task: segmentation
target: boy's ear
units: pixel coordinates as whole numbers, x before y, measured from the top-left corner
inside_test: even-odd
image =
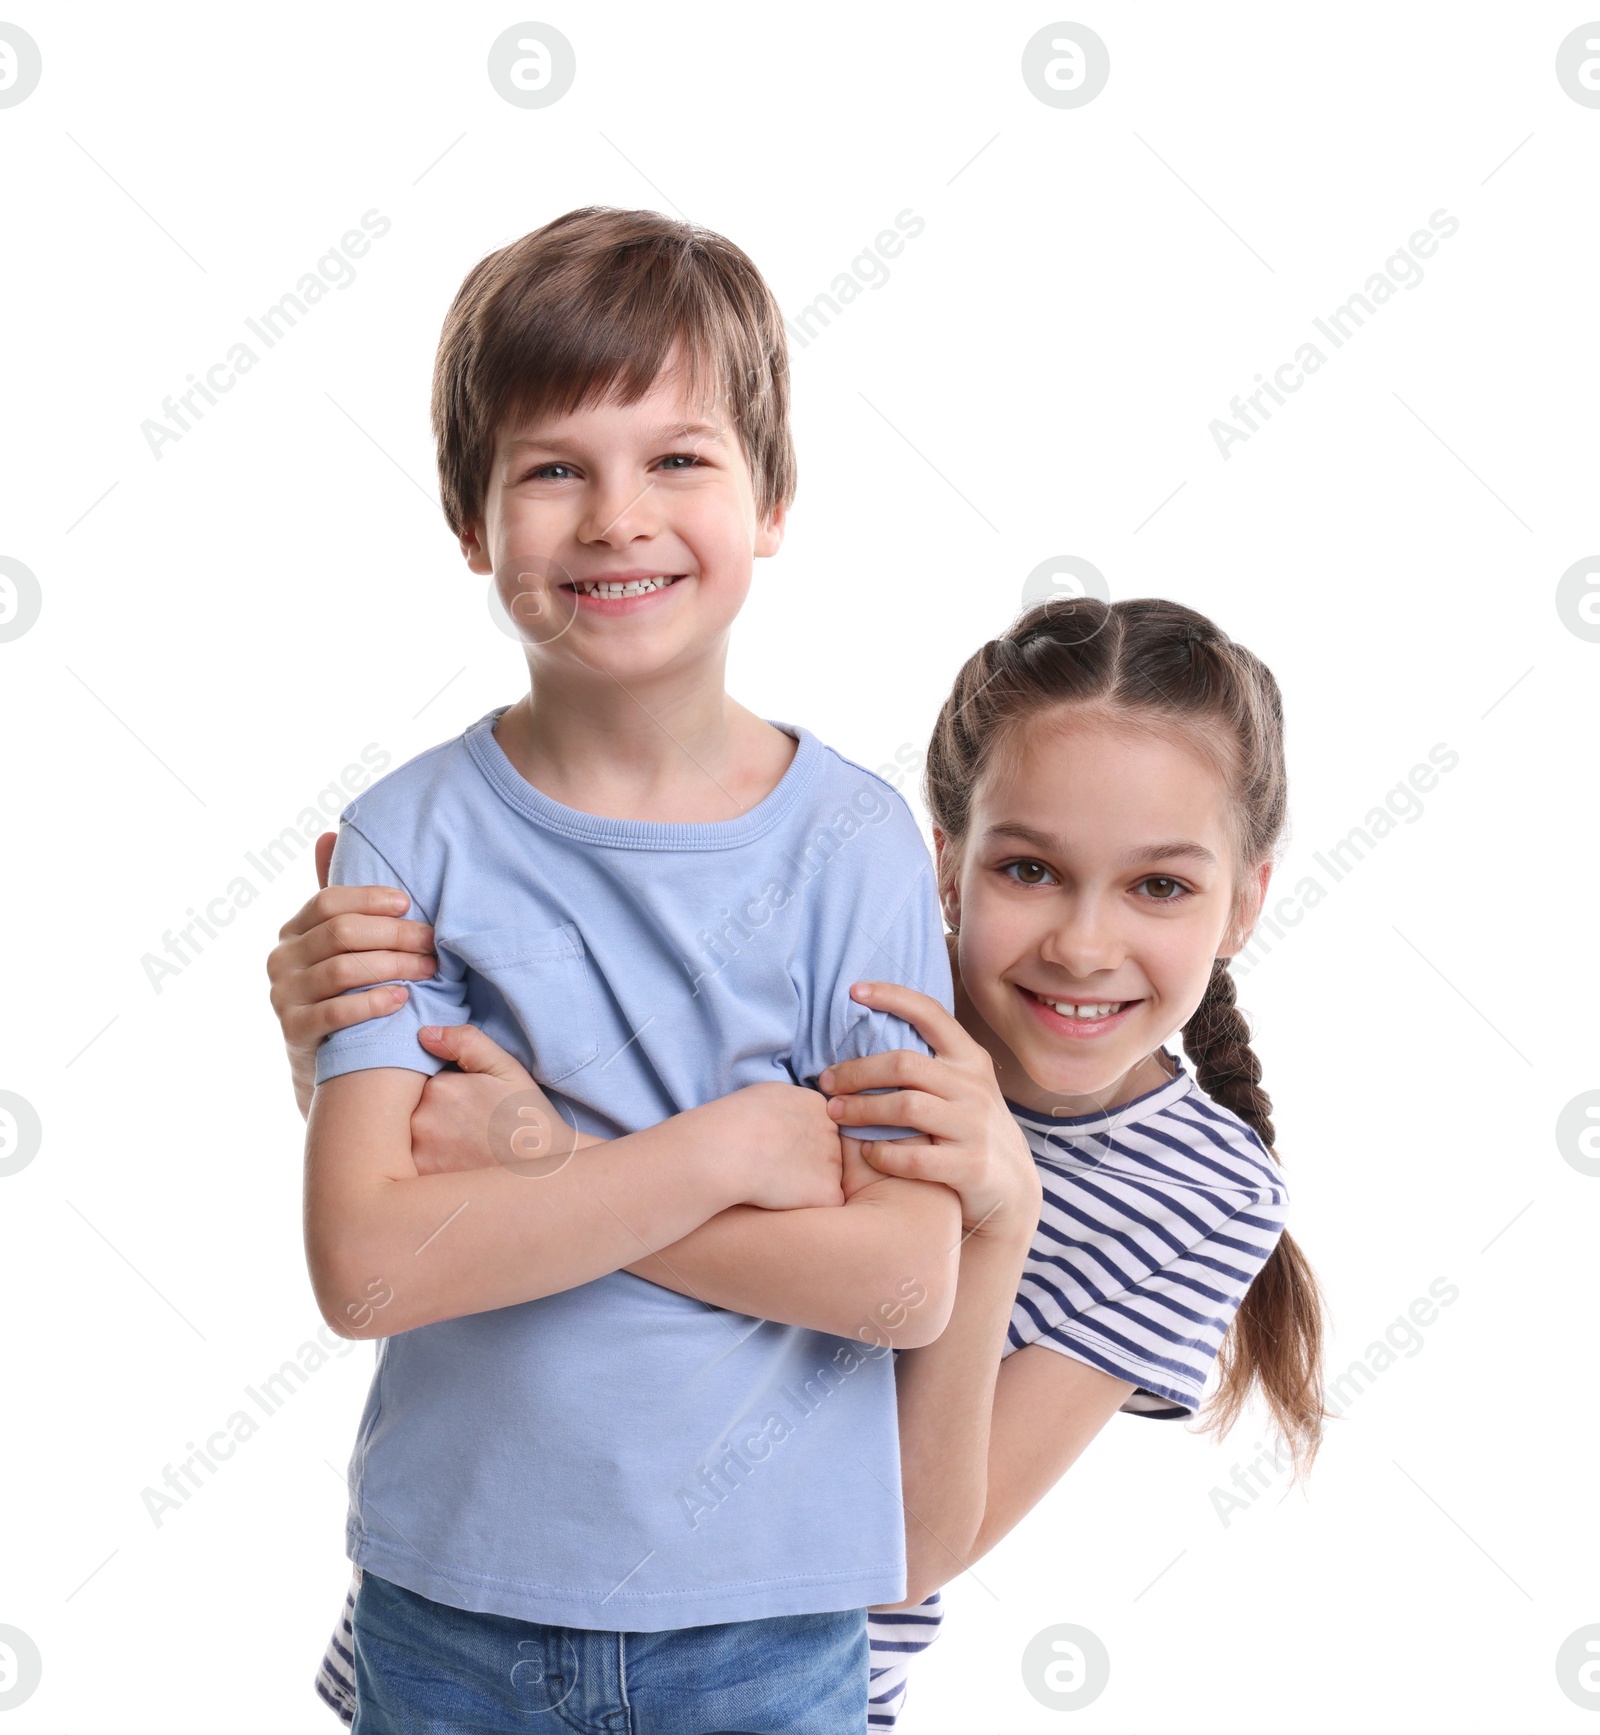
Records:
[[[458,537],[463,556],[472,571],[486,575],[493,572],[492,561],[485,546],[481,521],[471,520]]]
[[[787,521],[787,504],[779,504],[757,528],[754,550],[755,557],[769,557],[776,554],[780,549]]]
[[[1259,920],[1273,872],[1273,863],[1267,862],[1261,864],[1247,880],[1242,892],[1234,923],[1225,937],[1225,949],[1219,952],[1219,956],[1232,957],[1246,946]]]

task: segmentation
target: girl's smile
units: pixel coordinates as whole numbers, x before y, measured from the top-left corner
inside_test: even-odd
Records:
[[[1045,1029],[1069,1040],[1085,1040],[1102,1035],[1114,1029],[1142,1004],[1142,997],[1125,1000],[1110,1000],[1103,995],[1094,998],[1040,993],[1019,985],[1017,991],[1031,1012]]]
[[[1259,870],[1237,885],[1228,790],[1220,767],[1180,731],[1137,726],[1090,708],[1062,706],[1037,716],[997,754],[974,792],[968,832],[946,906],[956,938],[958,972],[1007,1096],[1019,1106],[1066,1114],[1104,1110],[1136,1096],[1166,1075],[1156,1052],[1183,1028],[1202,1000],[1216,959],[1238,949],[1265,883]]]

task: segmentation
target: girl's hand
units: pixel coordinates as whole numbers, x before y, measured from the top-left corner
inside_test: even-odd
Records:
[[[925,1137],[863,1142],[861,1152],[880,1173],[943,1183],[961,1195],[964,1230],[972,1236],[1032,1239],[1042,1204],[1042,1188],[1032,1154],[998,1087],[991,1058],[938,1003],[926,995],[895,983],[856,983],[851,994],[860,1002],[913,1024],[934,1051],[931,1056],[901,1049],[837,1063],[824,1071],[817,1082],[831,1098],[827,1108],[844,1133],[853,1125],[904,1125]],[[858,1094],[885,1088],[889,1095]]]
[[[327,887],[327,874],[336,834],[329,831],[316,840],[315,855],[320,890],[280,929],[279,942],[267,959],[272,1006],[282,1028],[301,1113],[307,1113],[314,1084],[316,1052],[322,1038],[335,1030],[393,1012],[407,997],[404,987],[368,987],[366,992],[346,994],[345,990],[400,978],[425,980],[436,972],[432,928],[403,918],[411,900],[402,889],[382,887]]]
[[[470,1025],[422,1028],[417,1040],[429,1053],[453,1062],[459,1070],[438,1072],[428,1079],[411,1120],[412,1156],[419,1176],[502,1165],[533,1173],[549,1172],[581,1145],[596,1142],[592,1135],[579,1135],[519,1062],[477,1027]]]

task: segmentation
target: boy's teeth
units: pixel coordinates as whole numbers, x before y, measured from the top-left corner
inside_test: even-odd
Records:
[[[1090,1020],[1105,1017],[1121,1010],[1127,1003],[1123,1002],[1097,1003],[1074,1003],[1046,1001],[1060,1016]]]
[[[673,580],[667,574],[646,579],[621,582],[608,582],[580,581],[576,587],[582,594],[593,595],[608,598],[624,598],[648,593],[667,586]]]

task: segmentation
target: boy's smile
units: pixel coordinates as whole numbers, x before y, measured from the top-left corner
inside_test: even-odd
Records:
[[[1167,1074],[1154,1055],[1190,1019],[1204,994],[1214,960],[1242,944],[1265,884],[1264,869],[1250,875],[1242,919],[1235,886],[1227,791],[1215,766],[1179,738],[1065,709],[1034,719],[995,761],[974,796],[957,885],[948,900],[957,936],[959,975],[973,1033],[991,1051],[1005,1095],[1021,1106],[1058,1114],[1090,1113],[1115,1106],[1160,1084]]]
[[[521,643],[529,674],[529,692],[499,716],[493,735],[519,775],[551,799],[604,817],[669,818],[689,823],[734,818],[770,793],[793,759],[797,739],[735,704],[724,688],[729,634],[750,587],[754,557],[777,553],[786,523],[786,504],[759,517],[755,481],[729,405],[705,402],[679,342],[641,397],[626,404],[615,393],[546,414],[511,416],[498,432],[479,519],[468,519],[460,541],[471,570],[489,575]]]
[[[665,574],[619,571],[602,573],[590,579],[574,581],[561,587],[574,593],[580,607],[588,607],[603,613],[627,613],[679,581],[686,574]]]
[[[530,665],[544,681],[605,677],[634,691],[662,676],[681,677],[724,655],[727,633],[749,589],[753,557],[774,554],[782,541],[784,510],[758,523],[749,463],[721,410],[690,401],[678,350],[643,397],[628,405],[611,396],[535,423],[511,424],[501,432],[481,523],[470,526],[462,544],[473,571],[492,572],[508,612],[521,628]]]

